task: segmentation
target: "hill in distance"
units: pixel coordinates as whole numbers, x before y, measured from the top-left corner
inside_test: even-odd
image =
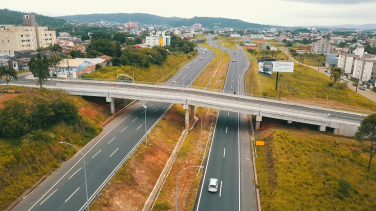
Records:
[[[174,27],[187,26],[193,25],[195,23],[201,23],[203,27],[208,27],[213,28],[215,25],[215,23],[221,23],[220,27],[227,27],[243,29],[252,28],[266,28],[272,26],[266,25],[256,24],[243,21],[236,19],[221,18],[207,17],[194,17],[189,19],[185,18],[173,17],[163,17],[155,15],[142,13],[112,13],[108,14],[98,14],[76,15],[64,16],[56,17],[62,19],[69,20],[73,20],[79,22],[97,22],[102,20],[105,21],[109,21],[123,23],[131,21],[135,21],[144,24],[168,24]]]
[[[6,9],[0,9],[0,25],[18,25],[22,24],[22,14],[24,14],[24,12],[14,11]],[[40,27],[41,26],[56,27],[63,26],[66,22],[67,21],[62,19],[51,17],[45,16],[37,14],[36,15],[36,21]]]

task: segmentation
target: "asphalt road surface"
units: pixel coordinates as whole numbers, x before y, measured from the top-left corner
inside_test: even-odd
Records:
[[[231,211],[241,210],[240,169],[240,156],[239,133],[239,114],[235,112],[231,112],[220,110],[218,116],[217,123],[213,138],[209,152],[207,161],[199,192],[196,201],[196,205],[195,210],[210,211],[210,210],[217,211],[221,210],[226,211],[233,210]],[[218,46],[216,42],[211,42],[212,47],[219,47],[226,50],[231,56],[231,59],[223,91],[229,93],[239,93],[239,88],[238,79],[241,72],[246,65],[246,59],[242,53],[238,50],[229,49]],[[219,182],[218,192],[214,193],[208,191],[209,178],[217,178]]]
[[[150,102],[139,102],[128,109],[121,115],[106,126],[101,134],[85,146],[82,150],[85,156],[88,191],[89,198],[124,159],[132,153],[142,141],[145,134],[145,110],[142,105],[147,105],[146,117],[148,129],[157,123],[160,118],[167,110],[172,105],[168,103]],[[78,152],[73,158],[66,162],[55,172],[50,176],[16,206],[11,210],[28,211],[32,210],[49,211],[59,210],[64,211],[78,210],[83,207],[86,201],[86,196],[84,170],[82,156]],[[200,55],[195,59],[180,69],[178,73],[166,83],[170,85],[181,85],[188,86],[210,62],[214,56],[213,51],[208,51],[206,55],[202,55],[202,51],[199,50]],[[27,81],[21,78],[18,82],[11,83],[26,83]],[[68,79],[66,83],[75,83]],[[67,144],[66,147],[72,147]],[[53,83],[49,80],[48,83]]]

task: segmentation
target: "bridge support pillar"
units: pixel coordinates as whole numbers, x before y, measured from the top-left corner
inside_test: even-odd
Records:
[[[335,128],[334,130],[334,134],[337,134],[338,136],[339,132],[339,128]]]
[[[191,105],[190,108],[191,112],[190,110],[191,113],[190,114],[190,120],[194,121],[195,111],[195,106]]]
[[[256,116],[256,130],[259,130],[260,128],[260,124],[262,120],[262,116]]]
[[[188,105],[184,105],[185,108],[186,106],[185,111],[185,129],[189,129],[189,110]]]
[[[125,108],[127,104],[126,101],[128,99],[123,99],[124,103],[123,101],[123,105]]]
[[[115,102],[114,98],[108,97],[106,97],[106,102],[110,102],[111,114],[114,114],[115,112]]]
[[[320,127],[320,131],[323,132],[327,131],[326,130],[326,126],[325,125],[321,125]]]

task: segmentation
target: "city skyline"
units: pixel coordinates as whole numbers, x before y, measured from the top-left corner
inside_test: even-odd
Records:
[[[191,18],[195,16],[204,17],[219,17],[235,19],[239,19],[247,22],[271,25],[292,26],[328,26],[350,24],[354,24],[358,25],[375,23],[376,14],[372,11],[376,6],[376,2],[372,2],[368,0],[350,1],[345,1],[331,0],[327,1],[319,0],[312,1],[302,0],[269,0],[260,4],[255,1],[235,0],[230,3],[222,1],[219,2],[211,0],[203,2],[204,1],[193,0],[182,6],[182,2],[161,0],[156,5],[155,1],[145,0],[142,7],[136,2],[122,2],[115,0],[107,1],[104,6],[102,1],[94,0],[89,4],[68,0],[61,4],[57,7],[51,7],[51,1],[41,0],[30,5],[30,1],[19,0],[17,5],[10,2],[3,2],[2,8],[24,12],[33,12],[44,15],[53,17],[71,15],[101,13],[146,13],[166,17],[172,17]],[[119,6],[113,7],[116,3]],[[258,10],[256,7],[262,7]]]

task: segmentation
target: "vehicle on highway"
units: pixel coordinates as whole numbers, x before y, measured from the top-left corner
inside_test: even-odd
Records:
[[[362,86],[358,88],[361,90],[365,90],[365,88],[366,87]]]
[[[203,60],[203,57],[201,57],[201,60]]]
[[[227,51],[227,49],[224,50]]]
[[[236,53],[237,52],[234,52],[234,56]]]
[[[218,186],[218,179],[214,178],[210,178],[209,181],[208,191],[213,192],[217,192]]]
[[[235,62],[235,60],[232,60],[232,62]]]

